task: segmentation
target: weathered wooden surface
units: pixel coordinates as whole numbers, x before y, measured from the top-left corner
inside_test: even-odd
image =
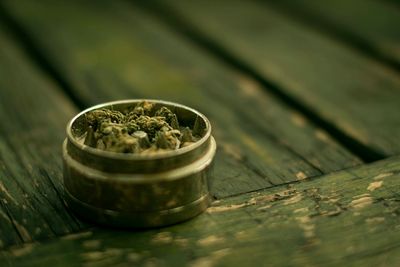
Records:
[[[375,151],[388,155],[394,155],[400,153],[400,145],[398,138],[400,131],[399,117],[400,111],[400,79],[396,71],[350,48],[345,44],[302,24],[269,8],[267,3],[260,1],[164,1],[169,7],[157,12],[162,16],[181,17],[186,31],[190,31],[188,24],[192,24],[207,38],[227,54],[232,55],[252,72],[275,84],[278,89],[290,98],[302,103],[303,107],[324,120],[336,125],[338,129]],[[398,33],[398,28],[394,26],[390,29]]]
[[[395,72],[343,43],[279,14],[260,1],[169,2],[174,10],[201,29],[208,36],[249,68],[232,67],[201,45],[201,38],[189,40],[180,33],[181,29],[153,10],[167,10],[133,4],[128,1],[9,1],[0,2],[11,16],[0,19],[0,215],[0,266],[8,266],[180,266],[184,265],[195,266],[398,266],[400,261],[399,189],[400,183],[400,157],[394,157],[368,165],[353,167],[363,162],[298,112],[309,115],[301,106],[309,106],[311,111],[376,152],[383,151],[385,155],[398,154],[399,79]],[[192,106],[211,118],[219,148],[216,161],[215,183],[211,193],[218,199],[206,213],[186,223],[165,228],[137,232],[98,228],[81,222],[72,216],[62,200],[60,146],[67,120],[82,107],[115,99],[140,97],[168,99]],[[360,28],[360,36],[379,50],[388,39],[368,33],[368,28]],[[299,101],[299,105],[289,102],[288,98]],[[310,120],[321,124],[312,115]],[[386,33],[397,31],[393,28]]]
[[[381,58],[399,70],[400,70],[400,32],[398,28],[400,24],[400,9],[388,1],[364,0],[354,0],[352,1],[340,0],[318,1],[306,0],[268,1],[269,4],[274,4],[282,10],[287,11],[294,17],[298,18],[307,23],[311,24],[320,28],[320,32],[331,34],[342,39],[371,54]]]
[[[63,75],[70,85],[73,92],[83,103],[92,104],[115,99],[144,97],[171,100],[186,104],[199,110],[209,116],[220,148],[217,155],[215,181],[212,193],[218,198],[251,191],[308,177],[319,175],[359,164],[359,160],[332,140],[325,132],[315,127],[300,115],[259,88],[258,84],[245,76],[230,69],[200,50],[164,25],[155,18],[145,14],[128,3],[113,1],[98,1],[95,6],[91,2],[71,1],[66,2],[42,1],[4,1],[6,8],[30,35],[37,47],[59,73]]]
[[[77,111],[71,103],[61,94],[57,90],[57,86],[41,72],[37,68],[21,50],[16,43],[10,39],[4,28],[0,26],[0,171],[0,247],[66,234],[81,229],[82,224],[74,219],[66,209],[61,196],[62,192],[61,176],[62,178],[60,151],[62,141],[64,137],[65,125],[68,119]]]
[[[217,202],[204,214],[186,223],[161,229],[138,232],[130,232],[106,230],[95,230],[67,236],[44,244],[30,244],[1,252],[0,259],[12,266],[130,266],[134,265],[145,266],[332,266],[398,266],[400,255],[399,195],[397,191],[400,186],[400,157],[395,157],[380,162],[339,172],[319,178],[226,199]]]

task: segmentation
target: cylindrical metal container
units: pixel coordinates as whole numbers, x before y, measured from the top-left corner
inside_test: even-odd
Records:
[[[111,226],[141,228],[167,225],[186,220],[199,214],[208,207],[210,200],[208,188],[212,163],[216,149],[215,139],[211,135],[211,125],[206,117],[194,109],[178,104],[157,100],[124,100],[106,103],[92,107],[80,113],[70,121],[67,127],[67,137],[63,144],[64,182],[66,199],[69,205],[76,214],[90,221]],[[197,127],[201,137],[198,141],[188,146],[174,150],[151,154],[116,153],[102,150],[85,145],[81,140],[88,128],[85,114],[96,109],[109,108],[121,111],[142,101],[147,101],[155,104],[155,110],[165,106],[177,115],[180,124],[193,128]]]

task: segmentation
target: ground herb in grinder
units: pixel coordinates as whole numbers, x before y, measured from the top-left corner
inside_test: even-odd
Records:
[[[86,114],[86,120],[88,124],[88,129],[84,137],[84,143],[92,147],[107,151],[123,153],[139,153],[137,154],[153,153],[164,150],[175,150],[189,145],[200,139],[199,126],[196,122],[192,128],[180,126],[177,116],[171,110],[164,106],[155,110],[155,105],[149,101],[144,101],[125,109],[123,112],[110,109],[100,109],[92,111]]]

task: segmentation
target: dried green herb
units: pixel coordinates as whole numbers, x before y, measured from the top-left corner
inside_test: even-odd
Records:
[[[144,101],[129,108],[123,112],[109,109],[101,109],[92,111],[86,114],[86,118],[88,125],[88,129],[83,140],[85,144],[102,150],[124,153],[151,153],[163,150],[175,150],[191,144],[200,138],[199,134],[188,127],[184,127],[180,126],[177,116],[171,110],[166,107],[162,107],[154,112],[154,104]]]

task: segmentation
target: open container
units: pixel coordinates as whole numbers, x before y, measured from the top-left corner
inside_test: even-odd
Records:
[[[210,202],[209,189],[211,167],[216,150],[216,143],[211,134],[211,125],[206,117],[194,109],[175,103],[157,100],[148,100],[140,99],[118,101],[101,104],[85,110],[72,119],[67,126],[67,137],[63,144],[64,185],[67,203],[77,215],[93,222],[113,226],[138,228],[163,226],[186,220],[199,214],[207,208]],[[82,138],[88,130],[88,125],[85,114],[91,111],[104,108],[122,111],[143,101],[155,104],[154,111],[164,106],[168,108],[177,115],[180,124],[192,128],[196,125],[200,134],[200,139],[191,145],[176,150],[162,151],[152,154],[117,153],[101,150],[84,144]]]

